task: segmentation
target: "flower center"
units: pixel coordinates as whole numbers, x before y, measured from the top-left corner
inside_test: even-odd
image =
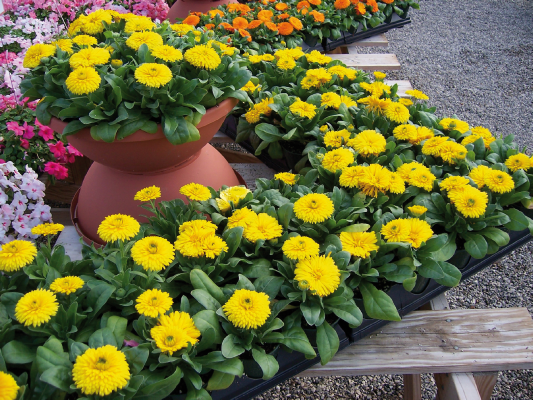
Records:
[[[316,200],[311,200],[310,204],[310,208],[315,209],[319,208],[318,207],[318,204]]]
[[[106,366],[107,361],[104,357],[100,357],[97,362],[96,365],[96,369],[101,370],[105,370],[107,366],[107,364]]]
[[[148,251],[152,254],[156,254],[157,252],[157,245],[155,243],[151,243],[149,246]]]
[[[167,336],[165,340],[167,344],[173,344],[174,338],[173,336]]]
[[[252,308],[253,304],[252,299],[250,298],[244,298],[243,300],[242,298],[241,304],[245,309],[249,309]]]
[[[476,203],[474,199],[468,199],[467,203],[469,207],[471,207],[475,206],[475,202]]]

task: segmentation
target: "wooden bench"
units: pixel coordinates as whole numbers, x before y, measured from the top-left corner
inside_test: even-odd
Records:
[[[421,373],[434,373],[438,391],[437,399],[444,400],[462,399],[467,400],[489,399],[497,380],[497,371],[519,369],[533,369],[533,322],[527,308],[483,309],[462,309],[448,310],[446,298],[442,295],[429,302],[431,310],[415,311],[405,316],[402,321],[389,323],[381,330],[357,342],[340,352],[325,366],[315,366],[298,375],[304,377],[327,376],[344,376],[394,374],[402,374],[404,378],[404,399],[413,400],[421,400]]]
[[[374,71],[375,70],[400,70],[401,66],[395,54],[327,54],[333,59],[342,61],[344,63],[349,67],[357,68],[357,69]]]

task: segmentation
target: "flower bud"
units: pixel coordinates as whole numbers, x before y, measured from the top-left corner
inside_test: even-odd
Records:
[[[48,57],[44,57],[42,58],[41,59],[41,63],[46,64],[50,61],[50,58]]]
[[[298,286],[300,290],[308,290],[309,286],[309,283],[307,281],[303,280],[298,282]]]
[[[125,289],[121,288],[116,291],[117,298],[118,297],[123,297],[126,293]]]

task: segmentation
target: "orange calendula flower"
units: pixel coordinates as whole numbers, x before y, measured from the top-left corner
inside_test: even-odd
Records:
[[[208,13],[212,19],[216,17],[216,15],[220,15],[222,18],[224,15],[224,14],[221,10],[217,9],[211,9],[213,10],[209,10]]]
[[[223,27],[223,28],[231,33],[235,32],[235,28],[231,25],[227,23],[224,22],[219,25]]]
[[[266,27],[272,31],[276,32],[278,31],[278,27],[275,23],[269,22],[265,22]]]
[[[287,22],[283,22],[279,24],[278,25],[278,29],[280,34],[286,36],[291,34],[294,30],[294,29],[293,25]]]
[[[262,21],[265,22],[270,22],[273,16],[273,12],[269,10],[263,10],[259,12],[257,16],[257,19]]]
[[[375,0],[367,0],[367,2],[366,2],[368,6],[372,6],[372,12],[377,12],[379,9],[377,4]]]
[[[321,4],[321,0],[309,0],[309,3],[313,5],[317,6]]]
[[[237,18],[233,19],[233,27],[236,29],[247,29],[248,27],[248,22],[245,18],[239,17],[235,17]]]
[[[336,0],[334,4],[335,8],[338,9],[345,9],[350,6],[351,3],[350,0]]]
[[[247,30],[243,29],[238,29],[239,33],[241,36],[242,37],[246,37],[248,42],[251,42],[252,40],[251,35]]]
[[[357,3],[356,10],[356,14],[358,15],[362,15],[366,14],[366,7],[364,3]]]
[[[303,26],[302,22],[298,19],[294,17],[291,17],[289,20],[289,22],[294,28],[295,29],[299,31],[300,30],[304,27]]]
[[[280,20],[283,20],[289,18],[290,16],[289,14],[285,13],[279,15],[276,17]]]
[[[263,21],[259,20],[252,20],[248,25],[248,29],[254,29],[258,27],[263,24]]]
[[[309,2],[304,0],[305,1],[300,1],[297,5],[297,9],[300,10],[303,8],[309,8],[310,6]]]
[[[215,25],[213,24],[206,24],[205,27],[206,29],[211,30],[215,28]]]
[[[321,13],[317,11],[314,10],[309,13],[311,15],[312,15],[316,23],[317,22],[324,22],[325,18],[324,14]]]
[[[187,24],[190,25],[195,26],[200,22],[200,18],[198,16],[194,15],[189,15],[188,17],[183,20],[183,24]]]
[[[275,8],[277,9],[275,10],[282,11],[286,10],[290,7],[285,3],[278,3],[279,4],[276,4]]]

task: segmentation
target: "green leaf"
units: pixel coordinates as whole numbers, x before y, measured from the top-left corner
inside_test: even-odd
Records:
[[[431,259],[420,260],[422,264],[418,267],[418,273],[422,276],[426,278],[436,279],[443,278],[444,274],[439,264],[435,261]]]
[[[74,134],[78,132],[83,129],[87,128],[87,126],[80,121],[78,120],[73,120],[75,121],[70,121],[63,130],[63,132],[58,132],[63,134],[63,136],[66,136]]]
[[[308,301],[300,303],[300,308],[305,319],[308,324],[312,326],[316,325],[320,318],[321,310],[322,312],[320,305],[314,302]]]
[[[236,337],[232,334],[230,334],[223,340],[221,348],[222,354],[224,357],[229,358],[233,358],[238,356],[243,353],[244,353],[245,349],[241,346],[235,343]]]
[[[123,348],[122,351],[126,356],[127,361],[130,367],[132,376],[141,372],[145,365],[150,353],[149,349],[145,347],[138,346],[134,347]]]
[[[411,292],[415,286],[416,284],[417,278],[416,276],[404,280],[402,284],[405,290],[409,292]]]
[[[217,390],[222,390],[228,388],[233,382],[235,378],[235,375],[229,374],[222,372],[218,371],[214,371],[212,375],[207,384],[206,388],[208,391]]]
[[[224,258],[224,261],[226,261],[233,256],[239,247],[241,242],[244,229],[243,227],[234,227],[236,228],[229,229],[224,232],[222,236],[225,242],[227,243],[228,249]]]
[[[5,345],[2,349],[2,354],[4,359],[6,363],[11,364],[24,364],[29,363],[34,361],[36,354],[36,349],[33,349],[22,343],[16,340],[12,340]]]
[[[445,262],[439,262],[439,263],[444,274],[444,278],[436,279],[436,282],[442,285],[450,287],[454,287],[459,284],[462,277],[460,270],[453,265],[449,263]]]
[[[266,354],[261,348],[261,351],[254,348],[252,351],[252,355],[253,359],[257,362],[263,371],[263,375],[262,379],[267,380],[273,377],[277,373],[279,369],[279,365],[276,359],[271,355]]]
[[[221,362],[207,363],[203,365],[208,368],[218,371],[230,374],[237,376],[242,376],[244,371],[242,361],[238,358],[233,358],[231,359],[227,359]]]
[[[93,139],[98,140],[102,140],[107,143],[110,143],[114,141],[118,130],[121,127],[118,125],[109,125],[109,122],[102,122],[95,126],[92,126],[90,130]]]
[[[334,356],[337,352],[339,347],[339,338],[337,333],[334,328],[329,325],[325,320],[324,323],[317,327],[317,346],[318,350],[321,360],[321,364],[324,365],[328,363]]]
[[[283,135],[279,132],[278,128],[273,125],[266,123],[261,123],[256,126],[255,131],[256,134],[259,138],[268,143],[275,142],[281,140]]]
[[[510,221],[504,225],[508,229],[514,231],[520,231],[528,229],[529,224],[527,219],[524,214],[520,211],[516,209],[509,209],[502,212],[509,217]]]
[[[296,351],[302,353],[307,356],[315,358],[316,354],[308,339],[308,338],[304,331],[301,327],[297,326],[298,327],[293,327],[282,333],[284,337],[280,342],[291,350]]]
[[[370,227],[370,225],[366,224],[352,224],[354,225],[350,225],[340,230],[339,232],[366,232]]]
[[[281,225],[286,229],[288,228],[290,221],[291,220],[293,216],[293,212],[294,204],[292,203],[286,203],[281,206],[278,210],[277,215],[278,213],[278,219]]]
[[[254,285],[257,292],[263,292],[267,294],[271,300],[275,299],[281,287],[284,282],[284,278],[277,276],[264,276],[255,280]]]
[[[465,248],[469,254],[473,257],[477,259],[481,259],[487,255],[488,245],[484,237],[478,234],[469,234],[468,236],[464,235],[469,239],[465,243]]]
[[[326,307],[334,313],[338,317],[355,327],[360,325],[362,323],[363,317],[362,313],[353,300],[347,301],[343,304],[333,305],[328,304],[326,299]]]
[[[369,317],[376,319],[379,319],[393,321],[400,321],[401,319],[392,299],[384,292],[376,288],[373,284],[363,281],[362,281],[359,286],[363,299],[365,310]]]
[[[140,389],[137,393],[134,398],[136,400],[161,400],[165,398],[171,394],[175,389],[183,376],[183,373],[180,368],[176,366],[174,373],[165,379],[144,387]]]
[[[100,329],[94,332],[89,338],[88,343],[91,348],[96,348],[101,347],[107,345],[111,345],[117,347],[117,342],[113,332],[110,328],[106,327],[107,328]]]
[[[206,291],[202,289],[196,289],[191,292],[192,296],[203,306],[208,310],[216,311],[217,310],[221,307],[221,304],[212,296]]]
[[[509,235],[505,232],[501,230],[494,227],[489,227],[479,231],[478,232],[478,233],[490,239],[496,243],[499,247],[502,247],[508,244],[510,240]]]
[[[195,289],[202,289],[206,291],[221,304],[224,304],[226,300],[221,288],[218,287],[209,277],[205,272],[199,269],[193,269],[190,274],[191,283]]]
[[[110,316],[107,321],[107,327],[112,331],[114,336],[116,340],[117,346],[120,350],[122,348],[127,327],[128,321],[127,319],[122,317],[116,316]]]
[[[104,282],[100,282],[97,286],[92,287],[87,296],[87,303],[93,310],[91,314],[94,317],[106,303],[116,289],[115,287]]]
[[[213,329],[215,333],[215,344],[219,344],[222,343],[223,337],[222,332],[216,312],[212,310],[203,310],[198,312],[192,317],[195,325],[202,334],[209,329]]]
[[[63,366],[56,366],[51,368],[46,369],[40,376],[40,380],[49,384],[63,391],[68,393],[72,392],[69,386],[73,383],[71,373],[71,368]]]

